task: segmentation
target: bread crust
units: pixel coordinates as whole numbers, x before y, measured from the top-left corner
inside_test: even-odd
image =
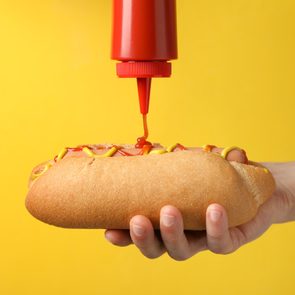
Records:
[[[159,217],[160,209],[165,205],[172,205],[178,208],[183,216],[185,230],[205,230],[205,218],[206,208],[213,203],[218,203],[225,207],[228,215],[230,227],[242,224],[252,219],[256,214],[258,207],[271,196],[275,188],[275,182],[270,172],[265,170],[263,166],[253,162],[249,165],[228,161],[214,153],[203,152],[181,151],[181,152],[142,156],[106,158],[68,157],[56,163],[41,176],[31,184],[26,200],[26,207],[33,216],[42,221],[52,225],[67,228],[89,228],[128,229],[130,219],[135,215],[143,215],[149,218],[155,228],[159,229]]]

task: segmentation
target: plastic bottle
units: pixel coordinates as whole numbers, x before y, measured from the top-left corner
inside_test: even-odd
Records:
[[[120,61],[117,65],[117,76],[124,78],[137,78],[138,91],[140,106],[140,110],[143,115],[148,114],[151,85],[151,79],[154,77],[171,77],[171,63],[167,62],[177,58],[177,36],[176,13],[176,0],[113,0],[113,29],[112,52],[112,59]]]

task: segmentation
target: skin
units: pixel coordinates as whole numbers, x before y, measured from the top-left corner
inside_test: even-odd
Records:
[[[228,221],[225,209],[220,204],[212,204],[207,208],[206,217],[206,231],[184,231],[182,217],[180,211],[174,207],[169,205],[162,207],[160,215],[160,231],[155,231],[149,219],[141,215],[134,216],[130,221],[130,230],[106,230],[105,235],[106,239],[114,245],[123,247],[133,244],[140,250],[142,254],[148,258],[153,259],[160,257],[167,252],[170,257],[177,261],[183,261],[188,259],[201,251],[208,250],[217,254],[228,254],[233,252],[242,246],[256,239],[264,233],[272,224],[288,222],[295,220],[295,162],[289,162],[285,163],[261,163],[271,171],[276,181],[276,190],[272,197],[260,207],[257,214],[254,219],[247,223],[233,228],[228,228]]]

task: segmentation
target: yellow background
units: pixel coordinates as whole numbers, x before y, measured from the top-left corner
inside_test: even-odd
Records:
[[[41,161],[51,158],[63,147],[85,143],[114,142],[131,142],[143,132],[138,109],[135,80],[120,80],[115,75],[115,62],[110,60],[111,0],[26,0],[0,1],[0,96],[1,172],[0,294],[191,294],[294,294],[295,224],[274,225],[263,237],[227,257],[204,252],[183,263],[173,261],[166,255],[156,260],[147,260],[132,246],[124,249],[115,247],[105,242],[102,230],[66,230],[48,226],[32,218],[24,208],[27,180],[32,167]],[[211,143],[221,146],[237,145],[246,149],[250,158],[257,161],[294,161],[295,57],[295,1],[259,0],[215,0],[207,1],[179,0],[178,4],[179,60],[173,63],[173,78],[154,80],[149,120],[151,140],[168,144],[178,141],[186,145],[200,145]]]

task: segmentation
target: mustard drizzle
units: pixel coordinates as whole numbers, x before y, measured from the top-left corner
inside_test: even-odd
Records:
[[[228,147],[223,149],[221,153],[221,156],[225,159],[227,159],[228,154],[233,150],[238,150],[242,151],[241,150],[239,147],[233,146],[232,147]]]
[[[31,178],[31,180],[34,180],[38,178],[42,175],[54,165],[51,163],[47,163],[40,172],[36,172],[32,173]]]
[[[121,148],[116,146],[113,146],[103,154],[99,155],[95,154],[91,149],[87,147],[82,147],[82,151],[90,157],[95,158],[100,158],[111,157]],[[177,143],[172,145],[165,149],[154,150],[150,149],[148,150],[144,150],[143,155],[162,154],[174,152],[174,150],[180,145]],[[32,173],[32,175],[31,179],[34,180],[44,174],[47,170],[53,166],[53,164],[51,163],[47,163],[44,167],[41,172],[36,173]],[[228,154],[234,149],[241,150],[239,147],[233,146],[232,147],[228,147],[223,149],[220,154],[222,158],[227,159]],[[70,150],[67,148],[63,148],[56,157],[54,161],[58,162],[63,159],[68,152]],[[212,152],[213,148],[217,147],[213,145],[203,145],[202,150],[208,152]],[[265,173],[269,173],[269,172],[265,167],[264,170]]]

